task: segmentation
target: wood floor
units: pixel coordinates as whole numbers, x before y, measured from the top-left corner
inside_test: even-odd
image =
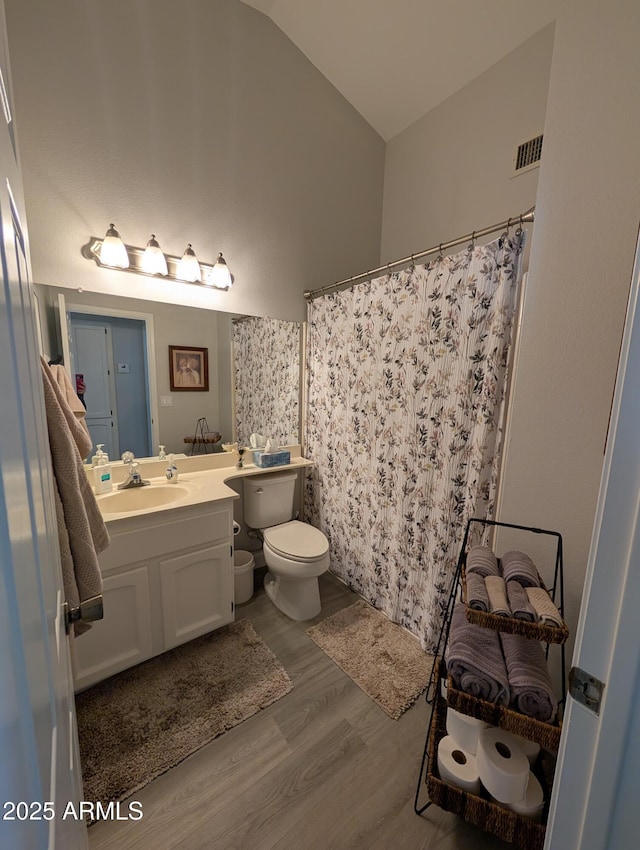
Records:
[[[260,588],[249,602],[237,608],[236,619],[248,619],[284,666],[293,682],[293,689],[287,696],[210,743],[131,797],[142,804],[143,819],[99,822],[89,828],[89,850],[311,850],[502,850],[511,847],[432,805],[421,817],[414,813],[414,797],[428,718],[428,708],[423,697],[397,721],[390,720],[305,634],[309,625],[355,602],[359,598],[332,575],[321,576],[322,611],[317,620],[298,624],[278,612]]]

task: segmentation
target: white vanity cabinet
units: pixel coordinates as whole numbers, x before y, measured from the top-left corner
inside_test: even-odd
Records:
[[[127,668],[231,622],[234,618],[233,499],[224,500],[154,512],[108,522],[111,544],[99,557],[103,578],[104,619],[93,624],[92,629],[74,640],[74,688],[79,691]]]

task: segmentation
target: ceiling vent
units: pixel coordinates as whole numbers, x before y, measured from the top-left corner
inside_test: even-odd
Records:
[[[516,176],[539,166],[542,151],[543,135],[542,134],[521,143],[517,147],[513,161],[513,171],[512,176]]]

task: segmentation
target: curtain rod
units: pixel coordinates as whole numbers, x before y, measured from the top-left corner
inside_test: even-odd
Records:
[[[535,207],[531,207],[528,211],[481,230],[475,231],[462,237],[435,246],[431,248],[409,256],[383,265],[373,269],[312,291],[306,290],[303,294],[305,299],[312,300],[322,295],[348,288],[356,283],[361,282],[381,272],[390,271],[392,267],[403,266],[429,255],[437,252],[441,253],[465,242],[472,242],[500,230],[507,230],[512,226],[534,221]]]

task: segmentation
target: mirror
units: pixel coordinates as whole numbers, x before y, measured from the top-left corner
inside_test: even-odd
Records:
[[[132,450],[137,457],[156,456],[161,443],[168,453],[222,451],[222,443],[237,441],[247,446],[252,433],[262,433],[283,443],[301,439],[301,370],[304,323],[236,314],[53,287],[35,284],[42,331],[43,352],[52,359],[75,347],[73,328],[67,332],[67,346],[63,346],[63,327],[73,317],[86,326],[83,332],[88,340],[98,340],[94,327],[109,324],[111,357],[108,377],[125,385],[138,381],[134,395],[145,410],[146,421],[131,425],[126,416],[135,406],[117,385],[114,390],[114,416],[103,421],[98,442],[109,444],[103,434],[113,432],[111,459],[117,460],[124,450]],[[208,365],[209,392],[171,389],[169,346],[204,348]],[[131,346],[122,349],[117,328],[120,324],[141,326],[142,360],[135,360]],[[214,445],[194,446],[184,439],[194,435],[197,421],[204,416],[211,431],[220,432],[221,440]],[[92,387],[87,385],[84,398],[89,410]],[[150,434],[146,443],[139,438],[145,430]],[[92,342],[84,344],[85,350],[98,347]],[[72,365],[72,382],[78,372]],[[145,371],[144,382],[140,384],[140,373]]]
[[[232,319],[235,387],[235,435],[240,445],[251,446],[251,435],[255,433],[274,441],[281,445],[300,443],[301,373],[303,335],[300,323],[268,318],[246,317]]]

